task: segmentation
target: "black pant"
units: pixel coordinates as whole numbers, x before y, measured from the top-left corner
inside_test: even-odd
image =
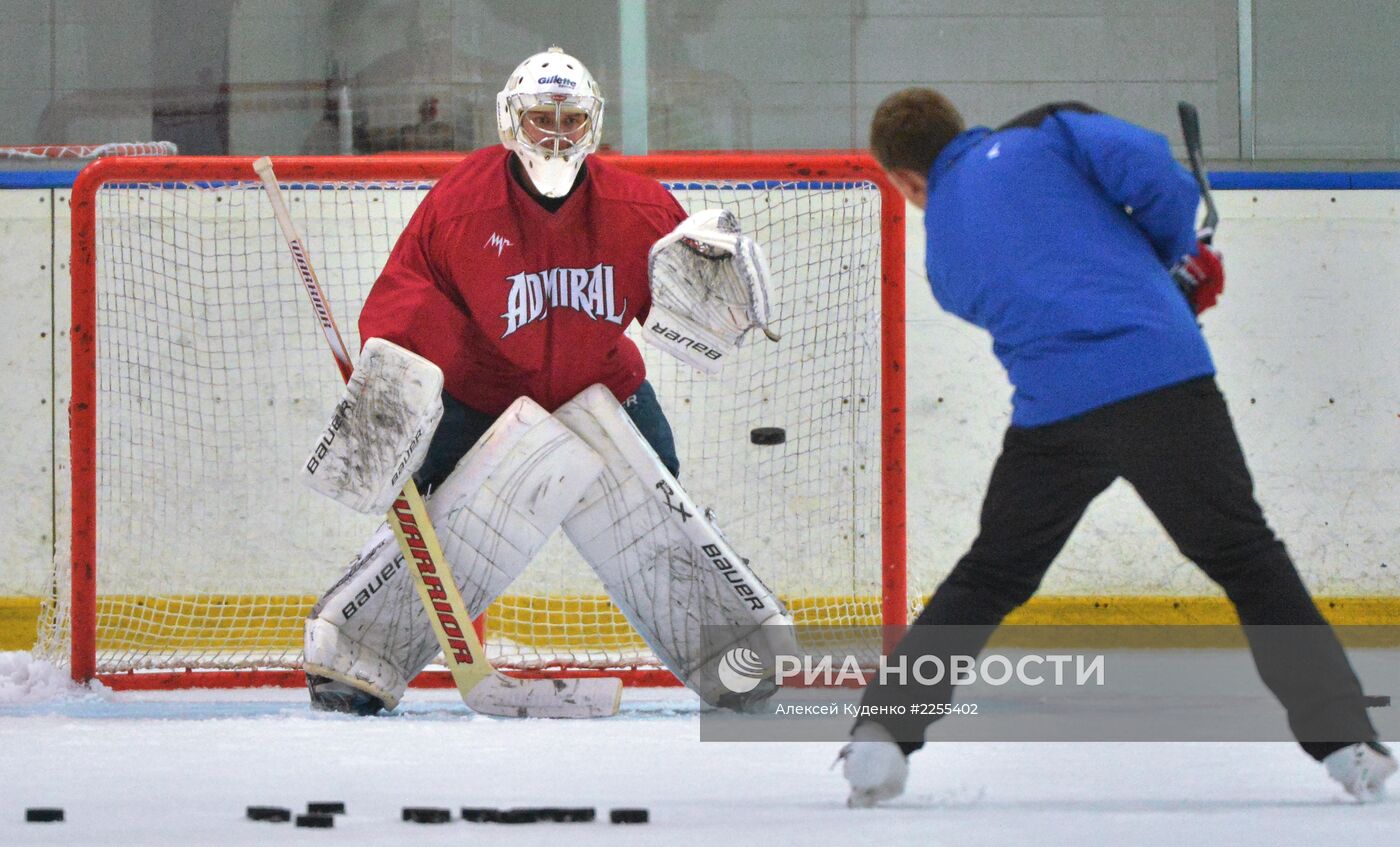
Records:
[[[1206,377],[1161,389],[1047,426],[1009,429],[984,498],[979,536],[930,599],[895,654],[977,654],[1005,616],[1030,598],[1091,501],[1120,476],[1132,484],[1183,554],[1221,586],[1236,609],[1262,679],[1287,710],[1290,726],[1308,753],[1318,759],[1345,744],[1375,739],[1358,681],[1335,636],[1312,601],[1281,541],[1274,536],[1253,496],[1252,481],[1223,399],[1212,378]],[[1250,626],[1311,625],[1305,633],[1288,640],[1295,648],[1303,637],[1313,665],[1300,674],[1295,654],[1271,648],[1268,633]],[[941,643],[933,625],[957,625],[956,644]],[[876,686],[866,691],[864,703],[874,706],[895,695]],[[930,721],[920,719],[917,734],[901,721],[896,738],[920,737]],[[951,688],[925,695],[951,701]],[[922,745],[910,740],[901,744],[908,752]]]
[[[444,392],[443,397],[444,413],[431,442],[423,464],[415,475],[415,480],[421,489],[427,491],[443,482],[463,456],[499,417],[472,409]],[[621,405],[672,475],[679,477],[679,465],[672,430],[660,406],[654,390],[648,381],[644,380],[637,391]]]

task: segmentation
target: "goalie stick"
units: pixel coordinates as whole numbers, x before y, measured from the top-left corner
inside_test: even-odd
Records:
[[[530,717],[592,717],[616,714],[620,700],[620,680],[602,678],[565,680],[523,679],[506,676],[493,668],[476,633],[415,482],[410,478],[388,512],[388,519],[442,651],[443,657],[464,703],[479,713],[507,716]],[[270,157],[261,157],[252,164],[263,185],[302,282],[344,380],[348,381],[353,371],[352,361],[279,188]]]

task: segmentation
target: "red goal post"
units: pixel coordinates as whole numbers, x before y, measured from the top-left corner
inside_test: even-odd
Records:
[[[315,381],[330,368],[276,349],[301,337],[320,344],[281,246],[248,157],[103,158],[81,171],[72,194],[71,562],[56,568],[54,598],[41,618],[40,653],[71,661],[72,677],[122,687],[300,685],[295,624],[366,536],[335,527],[338,507],[305,500],[290,475],[336,395]],[[744,154],[612,156],[613,164],[659,179],[686,204],[739,204],[741,220],[770,251],[782,344],[750,340],[740,352],[740,371],[708,384],[647,352],[649,372],[678,433],[695,434],[695,449],[682,444],[683,480],[700,502],[741,487],[756,499],[718,512],[726,532],[803,621],[903,625],[907,619],[904,421],[904,203],[870,156],[859,154]],[[342,326],[353,327],[363,295],[416,200],[459,156],[274,157],[279,183],[293,189],[291,206]],[[501,634],[492,660],[521,674],[616,674],[636,685],[670,681],[578,574],[550,561],[527,570],[528,585],[487,612],[484,631]],[[779,452],[713,434],[715,419],[735,434],[758,422],[787,426],[792,435]],[[307,582],[287,588],[311,549],[334,553]],[[429,671],[416,684],[451,684],[444,672]],[[264,467],[251,467],[271,453],[286,453]],[[278,508],[272,499],[286,496],[299,506]],[[292,418],[267,416],[298,406]]]

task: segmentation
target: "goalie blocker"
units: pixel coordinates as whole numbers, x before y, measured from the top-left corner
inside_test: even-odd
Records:
[[[299,479],[311,489],[364,514],[385,514],[424,459],[434,432],[442,416],[443,373],[436,364],[382,337],[366,341],[362,353],[326,428],[300,470]]]
[[[554,412],[557,418],[600,456],[605,467],[564,522],[565,532],[600,578],[614,602],[672,672],[710,705],[738,708],[768,697],[777,689],[772,679],[773,655],[798,652],[792,621],[775,595],[758,578],[720,532],[711,513],[699,510],[673,475],[668,472],[611,392],[595,384]],[[720,677],[720,661],[735,650],[753,650],[756,662],[770,672],[751,691],[735,692]]]

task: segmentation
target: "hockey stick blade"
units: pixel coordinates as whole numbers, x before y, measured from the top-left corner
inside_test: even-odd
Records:
[[[483,681],[470,691],[465,700],[469,707],[481,714],[510,717],[567,718],[607,717],[618,713],[622,688],[619,679],[606,677],[551,680],[514,678],[497,674]]]
[[[410,479],[390,509],[386,518],[393,531],[443,655],[444,661],[465,704],[483,714],[522,717],[586,718],[613,715],[619,708],[621,681],[615,678],[563,681],[509,678],[492,667],[471,620],[415,483]],[[263,185],[302,282],[343,378],[348,381],[354,368],[297,228],[281,195],[270,158],[264,156],[251,164]]]
[[[1212,243],[1218,223],[1218,215],[1213,199],[1206,173],[1198,111],[1194,105],[1181,100],[1178,104],[1178,113],[1190,168],[1200,190],[1206,213],[1200,232],[1200,240],[1208,244]]]

